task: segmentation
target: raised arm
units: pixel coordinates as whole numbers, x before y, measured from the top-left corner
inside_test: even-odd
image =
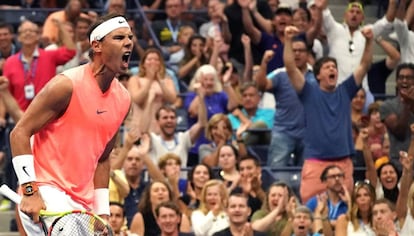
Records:
[[[56,26],[58,29],[59,39],[61,40],[63,47],[64,45],[67,49],[76,50],[76,45],[74,39],[70,34],[64,25],[65,23],[55,20],[53,20],[53,22]]]
[[[249,4],[249,8],[254,18],[259,25],[262,30],[269,34],[272,34],[273,32],[273,25],[271,21],[272,20],[267,19],[261,15],[257,8],[257,0],[251,0]]]
[[[204,102],[198,104],[198,118],[196,123],[190,128],[189,133],[191,141],[193,145],[200,135],[203,129],[206,125],[208,121],[207,120],[207,115],[206,106]],[[201,85],[202,84],[200,84],[193,86],[198,88],[196,90],[198,97],[202,100],[204,101],[205,92]]]
[[[255,27],[250,13],[249,6],[250,1],[248,0],[238,0],[240,7],[241,5],[242,11],[242,21],[244,28],[246,32],[250,37],[253,44],[257,44],[260,42],[261,38],[261,34],[260,30]]]
[[[292,47],[292,38],[297,35],[298,35],[299,31],[295,26],[287,26],[285,29],[285,42],[284,47],[283,58],[287,74],[293,87],[296,91],[297,92],[301,92],[305,84],[305,80],[304,76],[296,65],[294,57],[294,53]]]
[[[241,80],[243,82],[247,82],[252,80],[252,75],[253,61],[251,47],[251,41],[249,36],[245,34],[244,33],[241,37],[241,41],[243,45],[244,55],[245,60],[245,64],[243,74]]]
[[[273,85],[271,80],[267,79],[266,74],[267,76],[267,66],[270,60],[273,58],[274,54],[273,50],[266,50],[263,56],[258,73],[255,75],[254,79],[257,84],[258,88],[262,91],[265,91],[271,89]]]
[[[403,170],[400,182],[400,187],[397,201],[396,206],[397,218],[399,221],[401,228],[403,228],[406,219],[407,211],[412,209],[408,209],[407,205],[409,189],[413,182],[413,156],[407,154],[406,152],[400,151],[400,161],[403,167]]]
[[[392,70],[393,69],[399,64],[401,56],[399,51],[389,42],[386,40],[384,40],[381,36],[376,39],[377,44],[381,46],[387,55],[385,63],[386,63],[387,68]]]
[[[393,22],[396,16],[398,3],[398,0],[389,0],[389,2],[386,14],[385,16],[388,22]]]
[[[322,12],[323,8],[322,1],[318,0],[316,0],[315,3],[315,10],[312,15],[312,19],[313,23],[311,27],[306,31],[306,35],[307,45],[313,45],[313,43],[315,39],[321,31],[322,27]]]
[[[240,102],[231,84],[230,79],[233,69],[233,65],[230,65],[228,69],[227,69],[222,77],[223,87],[224,92],[226,93],[228,97],[227,110],[230,111],[236,108],[240,103]]]
[[[150,157],[149,155],[150,145],[150,138],[149,134],[143,134],[141,138],[141,143],[139,147],[138,148],[138,153],[139,155],[142,159],[147,168],[148,173],[150,177],[153,181],[164,181],[165,179],[164,175],[162,173],[159,168],[155,165],[153,161]]]
[[[362,137],[357,137],[362,139],[363,147],[362,152],[363,150],[363,156],[366,168],[365,174],[365,178],[368,179],[374,188],[376,187],[378,179],[376,170],[372,156],[372,155],[368,141],[368,128],[363,128],[358,135]]]
[[[398,4],[396,15],[397,19],[400,19],[398,20],[404,21],[406,13],[405,9],[407,4],[407,0],[400,0]]]
[[[361,85],[363,79],[367,73],[368,70],[372,63],[373,55],[373,32],[371,28],[364,28],[361,32],[364,36],[366,40],[365,42],[365,46],[363,54],[359,65],[354,72],[354,75],[355,81],[358,86]]]
[[[412,22],[414,17],[414,4],[412,0],[406,12],[405,19],[407,23],[407,25],[411,25]]]

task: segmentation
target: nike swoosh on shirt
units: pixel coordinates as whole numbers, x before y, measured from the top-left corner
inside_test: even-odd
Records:
[[[96,113],[99,115],[108,111],[104,110],[96,110]]]

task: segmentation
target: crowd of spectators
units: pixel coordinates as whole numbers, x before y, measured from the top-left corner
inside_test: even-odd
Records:
[[[88,28],[100,15],[110,13],[125,15],[132,29],[134,48],[130,58],[129,73],[116,76],[131,94],[132,109],[119,131],[117,143],[111,154],[110,191],[110,223],[116,235],[195,235],[200,236],[219,235],[374,235],[379,236],[414,235],[414,186],[413,182],[414,142],[414,0],[389,0],[384,13],[373,24],[365,25],[364,2],[352,0],[347,3],[343,19],[332,14],[328,0],[287,1],[279,0],[136,0],[37,0],[15,1],[1,1],[0,9],[4,11],[32,8],[58,8],[41,23],[28,18],[16,25],[3,18],[0,22],[0,120],[1,134],[0,165],[3,169],[2,181],[16,190],[17,184],[12,165],[7,135],[36,95],[53,76],[67,69],[90,62]],[[300,189],[294,189],[287,180],[264,185],[263,169],[286,168],[290,166],[301,167]],[[387,80],[395,70],[396,96],[383,101]],[[366,179],[354,181],[354,166],[364,166]],[[383,49],[385,56],[377,61],[373,59],[374,44]],[[7,199],[3,199],[0,208],[9,211],[14,205]],[[256,147],[266,147],[267,156],[257,156]]]

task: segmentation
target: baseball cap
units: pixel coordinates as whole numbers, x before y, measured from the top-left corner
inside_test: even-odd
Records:
[[[288,14],[288,15],[292,16],[292,10],[290,6],[286,4],[281,3],[278,7],[275,12],[275,15],[278,15],[284,13]]]

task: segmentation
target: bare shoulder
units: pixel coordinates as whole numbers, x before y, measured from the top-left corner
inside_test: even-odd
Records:
[[[52,80],[49,81],[36,97],[35,100],[38,100],[45,104],[49,105],[52,108],[59,108],[66,107],[70,100],[72,93],[73,89],[73,85],[71,80],[67,77],[60,74],[55,76]]]
[[[73,89],[73,85],[71,80],[66,76],[61,74],[57,75],[49,81],[41,92],[47,91],[45,92],[63,93],[67,93],[67,92],[71,93]]]

